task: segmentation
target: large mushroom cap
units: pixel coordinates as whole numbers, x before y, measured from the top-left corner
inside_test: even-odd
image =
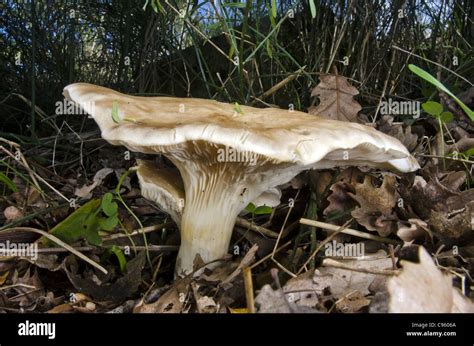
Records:
[[[145,153],[158,153],[175,152],[178,145],[194,142],[201,142],[230,147],[242,152],[251,152],[276,162],[289,162],[316,168],[327,168],[344,165],[365,165],[386,168],[393,168],[402,172],[410,172],[419,168],[417,161],[412,157],[404,146],[396,139],[363,125],[326,119],[305,113],[271,108],[262,109],[245,106],[238,106],[206,99],[159,97],[139,97],[122,94],[110,89],[85,83],[75,83],[67,86],[64,90],[65,97],[77,103],[92,116],[101,128],[103,138],[115,145],[123,145],[132,150]],[[119,123],[113,122],[112,113],[114,102],[118,108]]]
[[[132,150],[144,153],[161,153],[168,157],[180,171],[185,190],[185,203],[181,220],[181,244],[176,264],[176,274],[191,273],[197,254],[206,263],[222,258],[227,252],[235,220],[239,212],[250,202],[271,188],[287,182],[300,172],[310,168],[328,168],[336,166],[361,165],[384,168],[390,168],[405,172],[413,171],[419,168],[418,163],[398,140],[367,126],[325,119],[305,113],[278,109],[262,109],[228,104],[210,100],[163,97],[140,97],[125,95],[109,89],[84,83],[68,85],[64,90],[64,95],[87,111],[99,125],[104,139],[115,145],[123,145]]]

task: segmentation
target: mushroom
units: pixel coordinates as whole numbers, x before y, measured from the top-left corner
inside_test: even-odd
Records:
[[[185,192],[183,182],[177,169],[171,168],[158,168],[152,161],[146,160],[137,160],[136,172],[140,183],[141,194],[147,199],[155,203],[165,212],[170,215],[173,220],[177,225],[179,229],[181,225],[181,218],[185,203]],[[281,190],[275,187],[265,191],[252,202],[255,206],[262,206],[275,207],[280,204],[281,194]],[[240,214],[246,214],[244,209]]]
[[[209,100],[189,98],[157,97],[140,97],[127,95],[102,87],[84,83],[68,85],[64,90],[65,97],[81,106],[97,123],[105,140],[114,145],[122,145],[133,151],[150,154],[163,154],[179,169],[185,188],[185,204],[181,220],[181,243],[174,272],[178,275],[192,273],[194,260],[198,254],[206,264],[226,256],[237,214],[250,202],[271,188],[287,182],[303,170],[327,168],[338,166],[366,166],[391,169],[403,172],[410,172],[419,168],[417,161],[399,141],[372,128],[358,124],[325,119],[302,112],[270,108],[264,109],[235,105]]]

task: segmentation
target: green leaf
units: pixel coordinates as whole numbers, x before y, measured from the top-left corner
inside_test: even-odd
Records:
[[[316,4],[315,6],[314,0],[309,0],[309,4],[311,15],[313,19],[316,17]]]
[[[69,244],[81,239],[86,239],[91,245],[100,245],[101,239],[98,233],[100,226],[97,220],[97,215],[101,203],[101,199],[93,199],[82,206],[69,215],[68,217],[58,224],[49,232],[63,241]],[[46,243],[50,245],[54,245],[54,243],[46,240]]]
[[[242,114],[243,114],[243,112],[240,106],[237,102],[235,102],[234,107],[234,109],[237,113]]]
[[[108,257],[110,254],[114,254],[115,256],[118,260],[121,272],[124,273],[126,268],[127,261],[125,256],[122,250],[116,245],[111,245],[113,246],[108,247],[106,256]]]
[[[440,114],[440,119],[443,123],[447,123],[453,121],[453,114],[449,111],[445,111]]]
[[[256,207],[253,203],[249,203],[245,209],[249,212],[253,214],[254,214],[254,212],[256,208]]]
[[[241,2],[230,2],[226,3],[223,3],[222,6],[230,8],[245,8],[246,6],[246,4]]]
[[[464,152],[466,156],[467,154],[468,158],[470,156],[474,156],[474,147],[472,148],[471,148],[467,150]]]
[[[461,101],[439,81],[437,79],[427,72],[413,64],[409,64],[408,67],[411,71],[423,79],[437,87],[439,89],[443,91],[454,99],[463,110],[469,117],[474,122],[474,112]]]
[[[423,110],[429,114],[435,117],[439,117],[443,110],[443,106],[439,103],[435,101],[428,101],[422,104],[422,106]]]
[[[11,191],[16,192],[18,191],[16,184],[9,178],[4,173],[0,172],[0,182],[3,182]]]
[[[273,18],[276,18],[277,14],[277,7],[276,0],[271,0],[271,14]]]
[[[102,211],[108,216],[113,216],[117,214],[118,207],[117,203],[113,201],[113,195],[110,193],[106,193],[102,198],[101,207]]]
[[[117,226],[118,222],[118,217],[115,215],[112,216],[107,218],[99,218],[98,220],[100,228],[105,231],[111,231]]]
[[[112,118],[115,123],[119,123],[120,122],[120,118],[118,112],[118,102],[116,101],[114,101],[112,105]],[[152,3],[153,5],[153,2]]]
[[[271,214],[273,210],[271,207],[267,206],[260,206],[256,208],[254,212],[255,215],[264,215]]]

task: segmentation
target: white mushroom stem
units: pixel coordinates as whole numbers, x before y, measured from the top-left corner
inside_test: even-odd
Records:
[[[180,170],[183,179],[186,193],[185,202],[181,223],[181,244],[177,259],[175,274],[179,276],[193,271],[195,258],[198,254],[205,264],[222,258],[227,254],[235,221],[240,211],[251,201],[260,195],[271,186],[275,186],[281,181],[287,181],[299,172],[293,168],[289,169],[284,168],[280,175],[275,169],[273,176],[263,179],[265,174],[260,171],[261,166],[254,168],[244,163],[214,162],[210,164],[199,160],[177,160],[170,156],[170,158]]]
[[[224,257],[227,252],[229,245],[235,220],[241,208],[238,200],[236,200],[235,191],[221,181],[217,181],[218,175],[210,176],[208,188],[205,188],[205,181],[201,179],[191,186],[187,186],[186,199],[186,203],[182,217],[181,232],[181,246],[177,257],[176,268],[177,274],[188,273],[193,270],[193,262],[198,253],[205,263]]]

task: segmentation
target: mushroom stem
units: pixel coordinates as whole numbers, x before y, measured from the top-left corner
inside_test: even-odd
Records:
[[[181,244],[177,259],[175,272],[177,276],[192,272],[195,259],[197,254],[206,263],[222,258],[227,254],[233,228],[238,214],[248,203],[251,197],[262,191],[249,191],[244,187],[245,183],[240,174],[230,174],[226,164],[218,164],[195,170],[184,169],[183,165],[179,166],[185,184],[186,196],[181,225]]]

